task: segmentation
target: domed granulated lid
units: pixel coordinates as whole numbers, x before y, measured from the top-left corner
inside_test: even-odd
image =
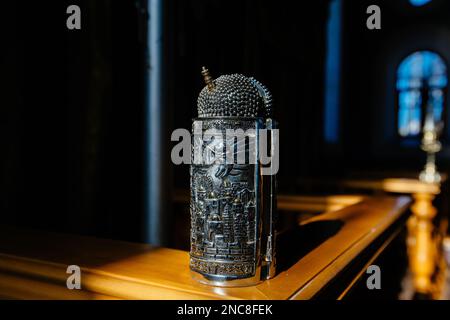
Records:
[[[240,74],[223,75],[213,80],[207,69],[203,66],[202,74],[204,78],[206,85],[202,90],[199,95],[197,103],[199,117],[257,117],[270,118],[272,115],[272,97],[268,89],[254,78],[244,76]]]

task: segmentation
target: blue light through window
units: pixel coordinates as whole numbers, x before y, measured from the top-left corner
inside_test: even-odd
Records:
[[[412,5],[415,6],[422,6],[432,1],[430,0],[409,0]]]
[[[329,143],[337,143],[339,139],[339,102],[340,98],[339,94],[340,88],[340,57],[341,27],[341,0],[334,0],[330,2],[329,9],[329,17],[327,27],[327,52],[325,70],[325,86],[326,90],[325,94],[324,131],[324,139]]]
[[[444,61],[438,54],[428,51],[418,51],[405,58],[400,64],[397,71],[397,77],[398,103],[399,107],[398,112],[398,133],[403,137],[416,136],[421,132],[421,128],[423,123],[424,113],[432,113],[435,122],[441,122],[444,102],[444,89],[447,85],[447,69]]]

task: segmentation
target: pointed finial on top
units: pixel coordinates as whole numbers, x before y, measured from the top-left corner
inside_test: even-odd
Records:
[[[205,82],[208,87],[209,92],[210,91],[214,89],[215,87],[214,81],[213,80],[209,73],[209,71],[204,65],[202,68],[201,74],[203,75],[204,79]]]

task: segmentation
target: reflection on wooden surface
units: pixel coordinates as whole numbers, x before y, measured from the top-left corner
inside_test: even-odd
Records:
[[[45,233],[37,231],[21,230],[6,226],[0,227],[0,296],[11,298],[28,298],[94,299],[101,298],[138,299],[310,299],[326,292],[330,283],[335,282],[339,284],[328,298],[341,298],[364,272],[364,267],[375,259],[402,225],[398,224],[407,213],[410,202],[409,197],[369,197],[357,203],[338,210],[317,215],[293,229],[280,235],[279,245],[283,246],[279,251],[280,269],[273,279],[252,287],[236,288],[217,288],[200,284],[190,278],[188,252],[165,248],[157,248],[146,245],[76,236]],[[80,265],[82,272],[81,291],[66,289],[66,267],[73,264]],[[362,262],[356,267],[352,265],[354,261]]]

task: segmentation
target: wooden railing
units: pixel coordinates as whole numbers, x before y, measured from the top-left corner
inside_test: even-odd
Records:
[[[441,183],[429,183],[423,182],[418,179],[406,178],[393,178],[370,180],[349,180],[340,182],[341,186],[352,188],[357,190],[366,189],[373,190],[380,194],[380,191],[385,193],[396,194],[405,194],[410,195],[413,199],[413,203],[411,207],[412,215],[407,223],[408,229],[408,246],[409,266],[413,277],[414,291],[416,293],[424,295],[430,298],[439,299],[442,293],[446,275],[446,265],[443,254],[442,247],[442,243],[447,230],[447,218],[441,214],[437,222],[434,221],[438,211],[433,202],[441,193],[442,185],[447,182],[447,176],[443,174]]]
[[[344,297],[365,272],[365,268],[377,258],[404,225],[411,200],[407,197],[368,197],[339,209],[316,215],[280,235],[278,241],[278,273],[274,278],[252,287],[234,288],[216,288],[200,284],[191,279],[188,252],[166,248],[159,248],[146,245],[71,235],[56,234],[4,226],[0,226],[0,297],[23,299],[31,298],[36,299],[306,299],[324,296],[339,299]],[[70,290],[65,286],[68,275],[66,271],[69,265],[81,266],[81,290]],[[312,201],[313,206],[327,200],[317,198]]]

